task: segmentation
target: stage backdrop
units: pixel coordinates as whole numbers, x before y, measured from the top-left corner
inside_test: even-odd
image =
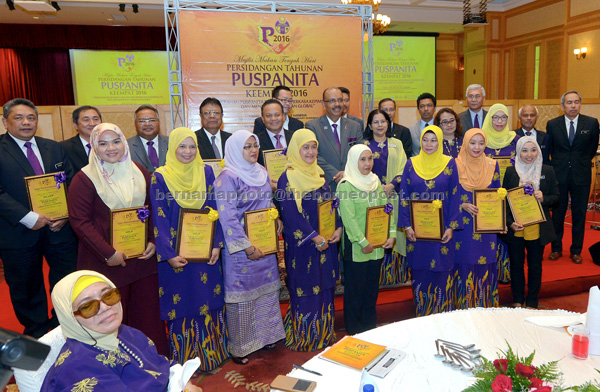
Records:
[[[259,116],[262,103],[271,97],[271,90],[278,85],[285,85],[291,88],[294,99],[294,108],[291,115],[304,121],[320,116],[324,113],[321,103],[323,90],[330,86],[344,86],[351,90],[351,113],[362,118],[362,26],[360,17],[196,11],[181,11],[179,15],[179,28],[183,92],[188,128],[200,129],[199,105],[207,97],[215,97],[220,100],[224,108],[224,130],[251,129],[255,118]]]
[[[80,105],[116,105],[169,104],[168,66],[167,55],[165,51],[105,51],[83,50],[70,50],[71,64],[75,94],[75,104]]]
[[[375,96],[373,101],[377,102],[384,98],[392,98],[396,100],[415,100],[422,92],[429,92],[435,95],[435,87],[436,79],[435,64],[436,58],[435,37],[431,36],[426,37],[416,36],[373,36]]]

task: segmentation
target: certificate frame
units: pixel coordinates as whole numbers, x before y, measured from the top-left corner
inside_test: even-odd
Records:
[[[222,160],[220,159],[204,159],[203,162],[211,167],[213,170],[214,175],[215,179],[217,178],[224,169],[224,168],[225,167],[221,166]]]
[[[37,213],[48,217],[53,220],[59,220],[68,218],[67,195],[66,182],[61,183],[60,189],[56,187],[55,173],[47,174],[24,177],[25,185],[28,199],[31,210]]]
[[[264,255],[274,254],[278,252],[277,220],[269,218],[269,210],[272,208],[266,208],[257,210],[244,212],[244,218],[245,234],[253,245],[262,251]],[[256,228],[256,225],[265,225],[265,227]],[[260,230],[263,232],[256,233],[255,230]],[[272,225],[272,227],[268,227],[268,225]],[[250,229],[252,225],[254,228]],[[257,236],[261,236],[258,239]]]
[[[504,182],[503,181],[506,170],[509,166],[513,166],[513,164],[509,161],[513,158],[510,156],[492,156],[492,158],[498,162],[499,169],[500,175],[500,183]]]
[[[490,188],[486,189],[473,189],[473,203],[479,210],[479,214],[473,215],[473,225],[474,233],[479,234],[487,234],[504,232],[506,228],[506,204],[505,199],[499,199],[497,196],[497,188]],[[490,213],[501,214],[498,218],[500,221],[497,225],[491,224],[487,219],[483,219],[480,215],[482,212],[489,216]],[[494,208],[499,208],[499,211],[489,211]]]
[[[109,244],[118,251],[124,252],[128,260],[129,259],[137,258],[143,255],[148,243],[148,219],[143,222],[137,217],[137,210],[148,206],[137,207],[111,210],[109,218]],[[139,231],[143,231],[143,238],[139,239],[136,238],[136,243],[127,245],[121,242],[128,242],[126,241],[118,241],[118,235],[115,231],[127,230],[135,232],[133,234],[125,232],[138,238],[141,233]],[[142,248],[141,241],[143,239],[143,246]],[[117,230],[116,226],[120,226]]]
[[[433,200],[409,200],[411,225],[415,233],[416,239],[422,241],[432,241],[437,242],[442,241],[444,232],[443,211],[443,207],[436,210],[433,207]],[[426,214],[428,219],[420,222],[415,216],[417,213],[420,215]],[[434,225],[434,227],[427,228],[428,225]],[[436,223],[439,227],[439,230],[435,227]]]
[[[206,209],[187,209],[181,208],[179,214],[177,233],[177,238],[175,252],[180,256],[184,258],[189,262],[206,262],[210,261],[214,244],[216,221],[209,221],[208,216],[210,211]],[[207,236],[202,233],[196,228],[192,227],[194,224],[208,226],[209,233]],[[184,241],[183,239],[188,236],[195,238],[202,237],[201,241]],[[193,245],[187,244],[190,242],[197,242]]]
[[[385,206],[375,206],[373,207],[367,207],[366,213],[365,236],[368,242],[375,248],[379,248],[383,246],[389,237],[391,214],[387,214],[385,211]]]
[[[317,204],[318,224],[318,233],[327,241],[332,237],[336,229],[337,215],[337,208],[332,208],[333,200],[335,199],[330,199],[325,201],[324,201]]]
[[[507,197],[515,222],[525,227],[545,222],[547,220],[544,213],[541,203],[532,195],[525,195],[524,190],[525,184],[507,191]],[[532,186],[532,184],[526,184]]]
[[[270,181],[277,181],[281,175],[285,170],[285,165],[287,162],[287,156],[283,154],[284,149],[273,149],[269,150],[265,150],[262,152],[264,165],[269,175]]]

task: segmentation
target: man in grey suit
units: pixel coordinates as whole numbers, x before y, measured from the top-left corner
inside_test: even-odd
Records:
[[[165,165],[166,157],[168,146],[168,137],[163,135],[159,135],[160,125],[158,113],[157,109],[150,105],[141,105],[135,112],[135,126],[137,134],[128,140],[132,160],[145,166],[147,170],[151,173],[158,167]]]
[[[323,94],[323,106],[326,112],[323,116],[314,119],[307,122],[306,127],[314,132],[319,143],[318,165],[325,171],[325,178],[330,184],[333,192],[336,188],[343,176],[349,150],[351,146],[362,141],[363,133],[359,123],[347,119],[342,116],[343,112],[343,98],[341,90],[336,87],[328,87]]]
[[[459,114],[459,119],[462,125],[463,133],[473,128],[481,128],[484,120],[487,114],[487,111],[483,110],[482,107],[485,100],[485,90],[480,84],[472,84],[466,88],[466,98],[469,109]]]
[[[347,118],[354,121],[358,122],[363,130],[363,132],[365,128],[363,120],[355,116],[349,114],[350,100],[350,90],[344,87],[339,87],[340,91],[342,92],[343,100],[343,117]]]
[[[428,126],[433,124],[433,119],[437,102],[435,96],[430,93],[422,93],[417,99],[417,108],[421,117],[419,121],[409,128],[411,134],[412,148],[412,156],[418,155],[420,151],[420,136],[423,129]]]

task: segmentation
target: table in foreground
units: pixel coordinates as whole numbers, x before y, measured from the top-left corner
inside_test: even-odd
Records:
[[[444,364],[436,356],[435,339],[442,339],[466,345],[473,343],[482,350],[481,354],[489,360],[498,359],[497,353],[507,349],[507,342],[519,356],[525,357],[535,351],[534,366],[557,360],[564,379],[563,386],[572,386],[600,378],[596,369],[600,369],[600,356],[591,356],[586,360],[578,360],[571,357],[571,338],[564,328],[540,327],[524,320],[528,317],[577,314],[563,311],[546,311],[502,308],[490,309],[477,309],[458,311],[407,320],[387,325],[356,335],[363,340],[405,351],[408,355],[383,379],[375,379],[381,392],[394,391],[440,392],[447,391],[451,392],[460,391],[473,384],[476,379],[471,373],[466,373]],[[296,369],[289,373],[289,376],[317,381],[315,392],[329,392],[333,391],[358,392],[360,383],[361,372],[332,363],[315,356],[303,365],[306,369],[319,371],[324,376],[318,376]]]

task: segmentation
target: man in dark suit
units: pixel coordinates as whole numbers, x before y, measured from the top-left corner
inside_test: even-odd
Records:
[[[102,119],[100,111],[95,107],[86,105],[79,107],[73,111],[72,118],[74,126],[78,134],[68,139],[61,142],[71,163],[75,174],[89,163],[89,154],[91,149],[90,142],[90,135],[95,126],[101,123]]]
[[[326,179],[330,184],[332,191],[335,191],[337,185],[343,176],[347,159],[348,152],[351,146],[362,141],[363,137],[363,131],[358,123],[343,117],[343,99],[342,92],[336,87],[328,87],[323,94],[323,104],[326,114],[307,122],[306,127],[314,132],[319,143],[318,165],[324,170]]]
[[[548,148],[548,143],[549,137],[546,132],[535,129],[535,125],[538,118],[538,109],[533,105],[528,104],[519,109],[519,119],[522,127],[514,130],[520,136],[533,136],[536,140],[540,147],[544,164],[550,165],[550,162]]]
[[[418,110],[420,117],[419,121],[410,127],[409,130],[411,134],[412,148],[412,156],[415,156],[419,154],[421,149],[421,133],[423,129],[430,125],[434,125],[434,116],[437,103],[436,97],[430,93],[426,92],[419,95],[416,101]]]
[[[584,237],[586,213],[591,182],[591,161],[596,154],[600,135],[598,119],[580,114],[581,102],[581,95],[575,91],[568,91],[561,98],[561,105],[564,115],[550,120],[547,124],[547,131],[549,138],[549,151],[551,158],[551,163],[555,171],[560,190],[560,205],[553,210],[552,218],[557,238],[552,243],[552,251],[549,257],[550,260],[555,260],[562,256],[562,241],[564,230],[564,220],[568,205],[570,195],[571,201],[572,223],[572,243],[570,249],[570,257],[574,263],[581,264],[582,260],[581,255]]]
[[[304,128],[304,122],[290,116],[289,114],[293,106],[293,97],[290,88],[286,86],[276,86],[272,92],[272,98],[278,100],[282,104],[285,117],[283,125],[283,128],[293,133],[296,130]],[[257,133],[265,130],[265,126],[262,117],[257,117],[254,122],[254,133],[257,134]]]
[[[340,91],[342,91],[343,101],[343,116],[348,119],[358,122],[363,130],[363,132],[365,128],[363,120],[360,118],[349,114],[350,100],[350,90],[345,87],[339,87]]]
[[[261,115],[266,128],[264,131],[260,131],[256,133],[260,143],[260,148],[258,162],[264,166],[263,152],[266,151],[276,149],[285,149],[289,143],[293,134],[290,130],[285,130],[283,126],[284,116],[282,104],[278,100],[270,99],[263,103],[261,110]],[[271,185],[276,187],[277,181],[276,179],[271,179]]]
[[[159,135],[160,126],[158,110],[150,105],[142,105],[134,112],[134,118],[137,135],[132,137],[127,140],[131,155],[132,160],[141,164],[151,173],[158,167],[165,165],[168,146],[168,136],[163,135]]]
[[[404,150],[408,159],[412,156],[412,140],[409,128],[394,122],[396,109],[396,104],[394,100],[390,98],[383,98],[379,103],[378,108],[383,111],[387,113],[393,123],[391,136],[402,141]]]
[[[223,159],[225,152],[225,142],[232,134],[221,130],[223,115],[223,109],[219,100],[215,98],[209,97],[202,102],[199,109],[202,127],[201,129],[195,132],[198,140],[198,146],[200,154],[203,159]]]
[[[465,132],[473,128],[477,128],[481,129],[484,120],[488,112],[482,109],[485,99],[485,90],[480,84],[472,84],[466,88],[466,98],[469,109],[463,112],[459,113],[459,118],[464,132]]]
[[[12,304],[19,322],[24,326],[24,333],[39,338],[58,324],[55,314],[49,319],[43,272],[43,259],[45,258],[50,268],[49,279],[51,291],[58,281],[68,274],[76,270],[77,256],[77,241],[72,231],[67,219],[54,220],[49,217],[31,210],[24,179],[24,177],[62,172],[66,175],[68,185],[73,175],[73,170],[63,147],[58,142],[34,136],[37,130],[38,118],[37,108],[29,100],[18,98],[6,103],[3,108],[3,124],[8,132],[0,136],[0,257],[3,261],[5,278],[9,287]]]

